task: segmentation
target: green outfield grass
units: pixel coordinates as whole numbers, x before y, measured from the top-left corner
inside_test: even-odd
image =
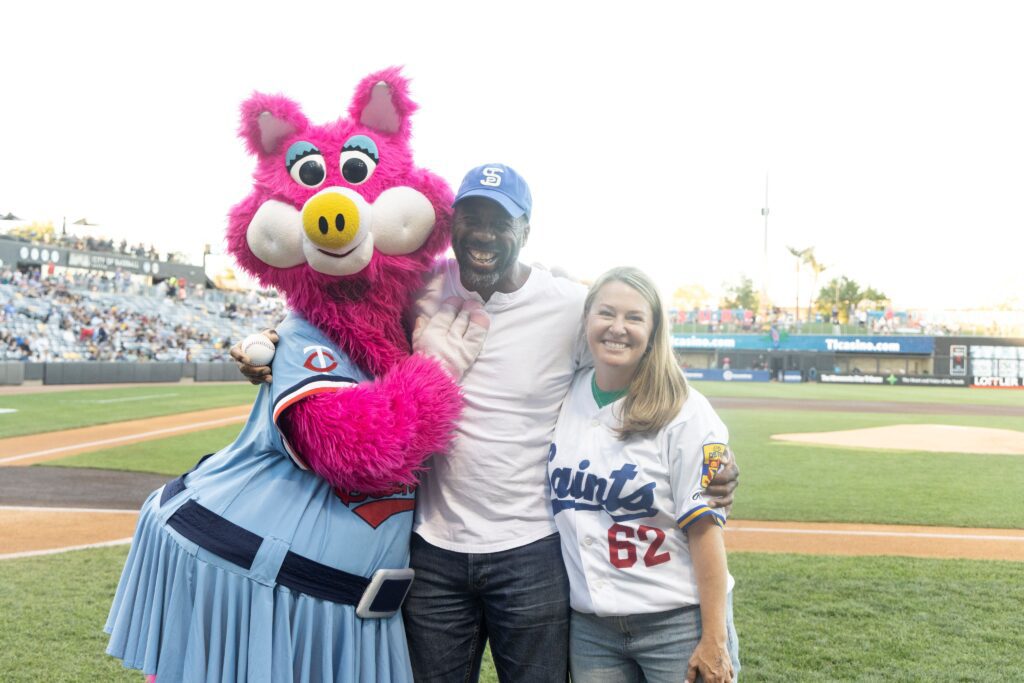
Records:
[[[15,413],[0,413],[0,438],[46,432],[237,405],[250,404],[254,399],[257,388],[247,383],[235,384],[137,385],[89,390],[0,395],[0,409],[15,409]]]
[[[998,389],[969,389],[945,387],[875,386],[832,385],[815,383],[741,382],[726,382],[692,381],[692,385],[708,397],[773,398],[882,402],[961,404],[1024,407],[1024,390]]]
[[[45,466],[66,467],[83,467],[155,473],[175,476],[189,470],[204,455],[215,452],[232,442],[239,433],[242,424],[223,427],[184,434],[164,439],[130,444],[105,450],[85,453],[40,464]]]
[[[1024,486],[1024,457],[1007,455],[945,454],[917,452],[873,451],[778,442],[769,438],[776,433],[826,431],[909,423],[935,423],[1011,429],[1020,427],[1018,418],[979,416],[809,412],[735,409],[719,411],[730,430],[732,445],[740,461],[742,483],[732,515],[740,519],[937,525],[946,526],[1024,528],[1024,506],[1006,504],[1019,498]],[[77,455],[43,464],[48,466],[91,467],[160,473],[173,476],[189,469],[201,455],[216,451],[233,440],[241,427],[231,426]]]
[[[807,445],[771,440],[771,434],[839,430],[898,424],[925,423],[1020,429],[1020,418],[946,415],[906,415],[755,410],[723,410],[719,413],[730,429],[730,441],[741,467],[741,484],[732,516],[741,519],[844,522],[980,527],[1024,528],[1024,506],[1007,503],[1019,500],[1024,486],[1024,456],[885,451]]]
[[[734,596],[734,612],[741,643],[742,681],[802,682],[861,681],[1018,681],[1024,668],[1024,613],[1018,607],[1024,603],[1024,563],[879,557],[831,557],[737,553],[729,556],[730,569],[737,581]]]
[[[744,681],[1016,681],[1024,667],[1024,614],[1016,607],[1024,603],[1024,563],[883,558],[826,557],[736,553],[728,559],[737,583],[734,596]],[[68,681],[140,681],[137,673],[124,670],[118,661],[104,654],[106,637],[102,630],[127,549],[116,547],[0,562],[0,614],[4,614],[4,628],[0,629],[0,668],[5,682]],[[481,680],[492,683],[497,680],[488,657]]]

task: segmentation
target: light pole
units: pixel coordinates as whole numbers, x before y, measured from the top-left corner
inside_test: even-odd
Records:
[[[765,200],[761,213],[764,218],[763,245],[763,274],[762,283],[761,298],[765,319],[769,316],[770,310],[767,293],[769,272],[768,265],[768,217],[769,213],[768,202],[768,174],[766,171],[765,182]]]
[[[202,264],[204,279],[204,288],[208,287],[211,281],[211,280],[207,272],[207,257],[212,254],[211,245],[208,243],[204,245],[202,260]]]

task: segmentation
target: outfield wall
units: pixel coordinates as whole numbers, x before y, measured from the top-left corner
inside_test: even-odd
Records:
[[[189,379],[199,382],[214,381],[246,381],[234,362],[183,363],[161,362],[128,363],[118,362],[87,362],[25,363],[13,361],[0,363],[0,385],[19,385],[27,381],[40,381],[47,385],[142,383],[173,382]]]
[[[678,362],[688,371],[710,373],[708,379],[724,379],[711,372],[765,370],[777,381],[820,381],[856,384],[884,383],[923,386],[960,386],[1024,388],[1024,338],[860,335],[792,335],[777,332],[758,334],[675,334],[671,339]]]
[[[0,385],[18,385],[23,384],[25,372],[24,363],[19,363],[5,362],[0,364]]]
[[[673,335],[672,344],[679,364],[695,378],[725,381],[811,381],[864,384],[879,383],[925,386],[968,386],[1024,389],[1024,338],[964,337],[928,337],[853,335],[690,335]],[[0,363],[0,385],[14,385],[40,380],[45,384],[87,384],[195,381],[245,381],[232,362],[180,363],[144,362],[80,362],[34,363],[12,361]]]

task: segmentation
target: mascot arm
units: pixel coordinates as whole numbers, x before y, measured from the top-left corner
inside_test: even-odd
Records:
[[[341,490],[373,493],[388,490],[396,484],[415,485],[417,473],[431,454],[447,451],[462,406],[459,387],[438,361],[417,353],[400,361],[388,374],[339,392],[317,394],[298,402],[282,415],[280,426],[289,442],[316,473]]]

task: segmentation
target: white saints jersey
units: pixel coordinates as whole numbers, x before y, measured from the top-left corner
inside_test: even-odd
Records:
[[[593,369],[578,373],[561,410],[549,456],[550,501],[570,581],[572,609],[602,616],[654,613],[700,603],[686,532],[688,526],[705,517],[724,525],[723,513],[707,506],[703,490],[720,467],[728,439],[728,431],[705,397],[691,387],[680,414],[653,437],[620,441],[616,436],[622,400],[599,409],[591,390]],[[728,591],[734,583],[729,576]]]

